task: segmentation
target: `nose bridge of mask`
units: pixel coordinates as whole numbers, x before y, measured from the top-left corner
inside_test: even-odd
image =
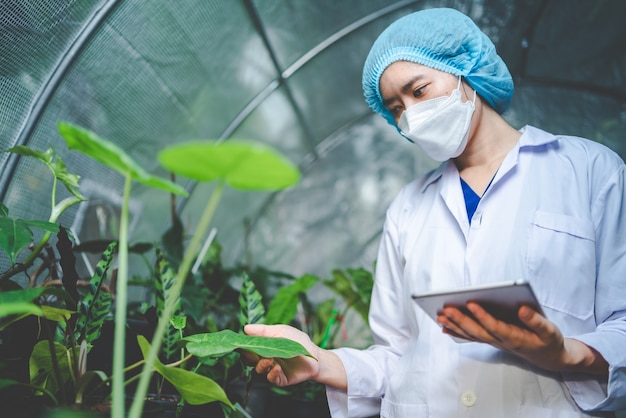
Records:
[[[442,96],[436,98],[416,103],[408,107],[402,114],[398,122],[398,126],[403,132],[407,133],[426,120],[440,107],[447,101],[449,100],[449,96]]]
[[[417,103],[410,106],[403,112],[398,122],[398,126],[403,133],[407,134],[414,130],[420,125],[427,120],[439,109],[443,107],[448,103],[454,102],[456,96],[458,95],[460,100],[461,93],[460,89],[462,80],[462,76],[458,76],[457,88],[448,96],[443,96]],[[476,94],[476,90],[474,90],[474,96],[471,105],[475,105]]]

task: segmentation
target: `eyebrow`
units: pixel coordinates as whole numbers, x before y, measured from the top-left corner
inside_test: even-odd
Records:
[[[418,74],[409,80],[402,86],[400,90],[402,94],[407,94],[411,89],[414,84],[421,79],[425,77],[424,76],[420,74]],[[396,100],[396,96],[382,101],[383,102],[383,106],[387,106],[391,103]]]

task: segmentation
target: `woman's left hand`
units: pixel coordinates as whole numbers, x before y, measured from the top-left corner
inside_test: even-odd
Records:
[[[472,341],[486,343],[503,350],[519,356],[531,363],[541,368],[553,371],[575,371],[603,375],[608,375],[608,364],[601,355],[590,347],[576,339],[564,338],[561,332],[555,324],[528,306],[521,306],[518,312],[518,317],[527,329],[498,320],[489,314],[478,303],[468,303],[467,308],[473,316],[466,315],[454,307],[446,307],[438,317],[437,322],[442,325],[445,333]]]

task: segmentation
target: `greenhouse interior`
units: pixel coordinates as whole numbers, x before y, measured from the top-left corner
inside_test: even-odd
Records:
[[[183,416],[330,417],[324,385],[308,382],[277,389],[241,361],[237,337],[243,335],[241,315],[298,326],[323,348],[351,347],[363,350],[373,342],[368,324],[368,308],[387,209],[402,187],[440,165],[369,108],[363,96],[362,73],[366,56],[379,34],[396,19],[419,10],[444,7],[456,9],[469,16],[492,41],[512,75],[516,93],[502,117],[516,130],[531,125],[555,134],[573,135],[599,142],[626,159],[626,2],[615,0],[91,0],[1,0],[0,5],[0,210],[0,313],[0,399],[31,417],[44,410],[46,416],[175,416],[147,414],[161,407],[137,400],[138,391],[172,395]],[[226,329],[234,332],[232,348],[216,355],[200,338]],[[294,402],[305,397],[309,415],[298,415]],[[224,150],[203,159],[207,144]],[[249,163],[250,169],[230,177],[225,173]],[[107,404],[111,412],[94,411],[100,404]],[[265,392],[252,396],[254,384]]]

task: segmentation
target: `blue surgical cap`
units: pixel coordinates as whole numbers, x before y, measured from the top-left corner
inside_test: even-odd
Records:
[[[512,78],[505,63],[496,52],[494,45],[469,17],[454,9],[444,8],[435,8],[415,12],[398,19],[382,32],[373,45],[364,64],[362,84],[366,102],[373,111],[382,115],[392,126],[396,124],[389,110],[384,106],[379,86],[380,79],[385,69],[394,62],[401,60],[417,63],[458,76],[463,76],[469,85],[499,113],[503,113],[510,105],[514,89]]]

